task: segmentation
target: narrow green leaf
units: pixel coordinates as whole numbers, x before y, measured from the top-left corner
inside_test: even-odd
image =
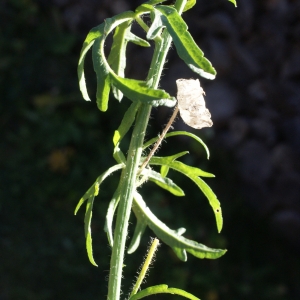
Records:
[[[215,259],[225,254],[226,250],[218,249],[213,249],[189,239],[188,239],[180,235],[183,233],[182,227],[180,230],[172,230],[168,227],[156,217],[146,205],[142,197],[139,193],[135,192],[134,197],[134,203],[132,208],[137,219],[144,219],[144,220],[152,231],[157,235],[157,237],[172,248],[181,260],[185,261],[187,260],[186,251],[198,258],[204,258]]]
[[[184,155],[189,152],[185,151],[172,156],[163,157],[153,156],[150,160],[149,164],[156,165],[163,165],[173,169],[184,174],[188,177],[198,176],[207,177],[216,177],[212,174],[204,171],[198,168],[190,166],[178,161],[176,161],[177,158]],[[179,155],[181,156],[176,156]]]
[[[126,67],[126,51],[128,40],[126,39],[126,35],[131,29],[131,20],[123,23],[116,27],[115,32],[113,38],[113,42],[111,50],[109,55],[107,59],[107,61],[113,71],[119,76],[124,77],[124,71]],[[122,100],[123,95],[119,90],[114,87],[113,88],[113,93],[115,98],[120,101]]]
[[[86,246],[88,257],[90,261],[94,266],[98,266],[95,261],[93,257],[92,240],[91,232],[91,228],[92,210],[94,201],[94,197],[90,197],[92,198],[89,198],[87,203],[85,216],[84,221],[85,227],[84,225],[85,230],[86,244]]]
[[[126,163],[126,159],[125,156],[121,150],[119,146],[119,145],[121,141],[132,125],[135,119],[136,114],[140,106],[140,102],[135,102],[130,105],[130,106],[127,111],[126,111],[119,127],[115,132],[114,134],[113,141],[115,147],[114,148],[113,156],[118,163]]]
[[[113,156],[117,163],[123,163],[125,166],[126,162],[126,158],[122,151],[121,150],[118,145],[114,147],[114,149]]]
[[[128,32],[126,36],[127,40],[139,46],[146,47],[150,47],[151,45],[150,43],[143,39],[137,36],[131,32]]]
[[[160,34],[163,27],[163,24],[160,15],[162,15],[155,10],[151,13],[152,23],[148,31],[146,36],[148,40],[152,40],[154,39]]]
[[[155,157],[155,156],[150,159],[149,165],[163,165],[182,173],[196,183],[196,184],[204,194],[208,200],[210,205],[212,208],[215,216],[218,232],[222,230],[223,223],[222,212],[221,208],[220,203],[216,196],[206,183],[200,178],[197,176],[208,177],[214,177],[214,175],[206,172],[198,168],[193,167],[186,165],[183,163],[178,161],[174,161],[174,156],[164,157]]]
[[[237,7],[237,5],[236,0],[227,0],[234,4],[235,7]]]
[[[117,75],[121,77],[125,77],[125,73],[124,71],[126,67],[126,51],[128,42],[132,42],[140,46],[147,47],[151,46],[146,40],[142,39],[131,32],[131,27],[132,19],[123,23],[116,27],[115,32],[113,38],[113,42],[110,53],[107,59],[107,61],[111,68]],[[123,94],[117,89],[113,86],[113,92],[116,99],[120,101],[122,100]]]
[[[128,254],[131,254],[136,251],[136,250],[140,244],[141,239],[144,232],[147,226],[146,218],[140,217],[140,215],[136,215],[137,221],[134,233],[127,251]]]
[[[105,67],[100,51],[100,46],[102,37],[96,39],[92,50],[92,55],[94,70],[96,72],[97,80],[97,86],[96,99],[99,110],[104,112],[107,110],[110,90],[110,81],[109,72]]]
[[[182,11],[184,12],[190,9],[196,4],[196,0],[188,0],[186,5],[185,6],[184,10]]]
[[[169,167],[162,165],[160,169],[160,173],[162,177],[166,177],[169,171]]]
[[[104,36],[105,37],[109,32],[122,23],[134,19],[135,14],[131,11],[127,11],[116,16],[115,17],[106,19],[105,22],[98,26],[93,28],[88,34],[83,44],[79,59],[78,66],[78,77],[80,90],[84,99],[90,101],[86,86],[84,71],[84,61],[87,53],[94,43],[95,39],[100,38]]]
[[[136,114],[140,106],[140,103],[136,102],[133,102],[125,113],[120,125],[118,129],[115,131],[113,139],[114,146],[115,146],[120,143],[123,138],[127,132],[128,132],[134,121],[136,116]]]
[[[176,98],[172,97],[167,93],[163,90],[157,89],[153,89],[148,87],[145,81],[135,80],[134,79],[122,78],[111,72],[110,75],[113,83],[126,97],[134,102],[139,101],[143,103],[147,103],[156,106],[165,105],[163,106],[173,107],[176,103]]]
[[[144,169],[142,173],[142,175],[146,175],[150,181],[154,182],[156,184],[162,188],[168,191],[174,195],[177,196],[183,196],[185,195],[183,190],[173,182],[170,178],[164,177],[159,173],[149,169]]]
[[[222,212],[221,208],[220,203],[216,196],[209,186],[200,178],[195,176],[192,177],[194,178],[191,178],[201,190],[204,194],[208,200],[210,205],[212,208],[215,216],[218,232],[220,233],[222,229],[223,225],[223,221]]]
[[[141,291],[129,298],[129,300],[138,300],[143,298],[149,296],[162,293],[169,294],[178,295],[186,298],[192,300],[200,300],[200,299],[189,293],[183,290],[175,288],[169,288],[168,285],[162,284],[161,285],[157,285],[155,286],[149,287]]]
[[[94,197],[98,195],[100,186],[103,181],[111,174],[116,171],[121,169],[124,168],[125,165],[122,163],[112,166],[108,169],[97,178],[95,182],[81,198],[75,209],[75,210],[74,214],[76,215],[79,209],[84,202],[88,199],[92,197]]]
[[[207,146],[203,141],[202,139],[201,139],[196,135],[192,133],[184,131],[173,131],[175,132],[170,132],[165,135],[165,139],[166,138],[179,135],[183,135],[191,137],[201,144],[204,148],[206,152],[207,156],[207,159],[209,159],[210,154]],[[143,145],[143,149],[145,149],[156,142],[159,138],[160,137],[156,137],[154,138],[153,138],[148,141]]]
[[[108,240],[110,246],[113,247],[113,227],[112,229],[114,215],[120,199],[120,186],[118,186],[109,204],[106,216],[106,221],[105,223],[104,230],[107,234]]]
[[[81,198],[75,209],[74,215],[76,215],[81,206],[87,199],[97,196],[99,192],[99,185],[97,180],[99,179],[97,178],[96,182],[91,186],[88,190]]]
[[[122,169],[125,165],[121,163],[114,166],[110,168],[103,173],[97,178],[95,182],[84,195],[80,200],[75,209],[75,213],[74,214],[76,215],[79,209],[83,203],[87,200],[86,211],[84,221],[84,225],[86,241],[86,246],[88,257],[90,261],[93,265],[97,266],[93,257],[92,243],[91,228],[92,210],[95,196],[97,196],[99,193],[100,186],[103,181],[111,174],[116,171]]]
[[[171,7],[162,5],[163,6],[156,6],[154,9],[159,11],[161,14],[161,19],[163,23],[166,27],[173,40],[175,46],[178,54],[181,59],[195,72],[199,75],[205,78],[210,79],[214,79],[216,74],[216,70],[212,66],[210,62],[204,56],[204,54],[197,45],[189,32],[187,31],[188,27],[180,15],[177,10]]]
[[[143,4],[155,6],[157,4],[162,3],[168,1],[166,0],[151,0],[146,2]]]
[[[103,35],[104,27],[104,23],[92,29],[91,29],[86,38],[83,44],[82,50],[81,51],[79,60],[78,65],[78,73],[79,87],[83,97],[86,101],[90,101],[90,99],[87,91],[85,78],[84,71],[84,63],[86,55],[88,51],[92,46],[94,42],[95,39],[100,37]]]

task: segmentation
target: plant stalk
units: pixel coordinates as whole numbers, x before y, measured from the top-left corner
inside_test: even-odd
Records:
[[[110,269],[107,300],[120,300],[121,286],[122,272],[128,228],[128,224],[132,206],[133,196],[136,186],[136,179],[139,165],[142,153],[142,148],[152,106],[147,104],[142,104],[138,112],[130,143],[125,170],[122,172],[122,176],[120,184],[120,200],[117,212],[117,216],[112,253],[110,264]],[[166,56],[171,44],[171,38],[166,29],[162,35],[162,41],[156,43],[153,57],[147,79],[152,81],[151,88],[157,88],[161,75],[166,58]],[[186,4],[187,0],[177,0],[174,7],[181,13]]]

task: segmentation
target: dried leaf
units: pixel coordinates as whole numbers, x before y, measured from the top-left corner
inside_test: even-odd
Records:
[[[200,84],[199,80],[189,79],[178,79],[176,82],[178,91],[177,94],[178,105],[181,117],[186,124],[196,129],[200,129],[204,127],[211,127],[213,124],[209,110],[205,107],[205,101],[203,96],[205,94]]]

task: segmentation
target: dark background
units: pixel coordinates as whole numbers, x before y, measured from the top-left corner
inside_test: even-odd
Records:
[[[300,165],[300,0],[238,0],[238,9],[226,0],[198,0],[196,6],[184,15],[193,36],[218,71],[217,79],[213,81],[201,80],[214,124],[212,128],[194,132],[205,140],[211,151],[211,158],[207,162],[203,149],[189,139],[171,138],[163,145],[160,154],[173,154],[187,149],[191,152],[183,161],[215,174],[216,178],[206,180],[218,196],[223,207],[224,228],[221,234],[217,234],[212,212],[206,200],[192,183],[174,173],[170,174],[186,192],[186,198],[175,198],[149,183],[142,188],[142,192],[152,210],[172,228],[187,227],[186,236],[212,247],[229,249],[228,253],[217,261],[199,260],[189,254],[187,263],[180,262],[167,246],[162,245],[144,287],[162,283],[185,289],[204,300],[237,299],[300,299]],[[118,180],[116,175],[109,177],[95,202],[92,226],[95,258],[100,267],[94,268],[87,260],[83,228],[83,208],[75,218],[73,211],[79,199],[99,174],[114,163],[112,156],[112,134],[119,124],[129,101],[124,99],[120,105],[113,97],[105,114],[98,111],[94,100],[95,90],[95,79],[90,56],[87,57],[86,70],[92,102],[84,102],[78,88],[76,69],[82,43],[88,31],[106,18],[126,10],[133,9],[143,1],[57,0],[1,0],[0,5],[0,83],[1,133],[0,156],[1,171],[0,204],[0,300],[93,299],[105,299],[110,252],[103,228],[107,206]],[[197,78],[177,57],[175,49],[171,49],[161,86],[174,95],[176,78]],[[151,57],[151,50],[129,46],[127,76],[141,79],[145,78]],[[134,254],[126,257],[124,272],[124,298],[131,286],[153,232],[146,231],[140,249]],[[157,136],[172,111],[165,108],[154,109],[147,137]],[[181,121],[177,120],[175,129],[190,130]],[[170,296],[159,296],[155,299],[175,299]]]

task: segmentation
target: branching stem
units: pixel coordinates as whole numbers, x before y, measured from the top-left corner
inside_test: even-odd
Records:
[[[116,225],[114,235],[114,240],[110,265],[110,269],[107,300],[119,300],[121,292],[121,285],[123,262],[124,260],[125,246],[127,238],[128,226],[131,210],[133,198],[133,194],[136,188],[136,180],[140,161],[142,153],[142,148],[151,110],[151,105],[146,104],[142,104],[139,109],[133,131],[128,153],[126,165],[120,181],[120,200],[117,212]],[[166,29],[162,35],[162,40],[155,43],[155,49],[147,79],[147,80],[152,82],[152,88],[157,88],[160,79],[164,64],[166,60],[166,56],[171,44],[171,38]],[[176,0],[175,7],[180,14],[181,14],[188,0]]]
[[[178,113],[178,106],[177,104],[173,112],[173,113],[164,129],[159,137],[159,138],[151,150],[147,157],[144,161],[139,170],[139,174],[138,172],[139,175],[147,165],[149,162],[151,158],[155,153],[162,142],[165,136],[169,130],[173,123]]]

